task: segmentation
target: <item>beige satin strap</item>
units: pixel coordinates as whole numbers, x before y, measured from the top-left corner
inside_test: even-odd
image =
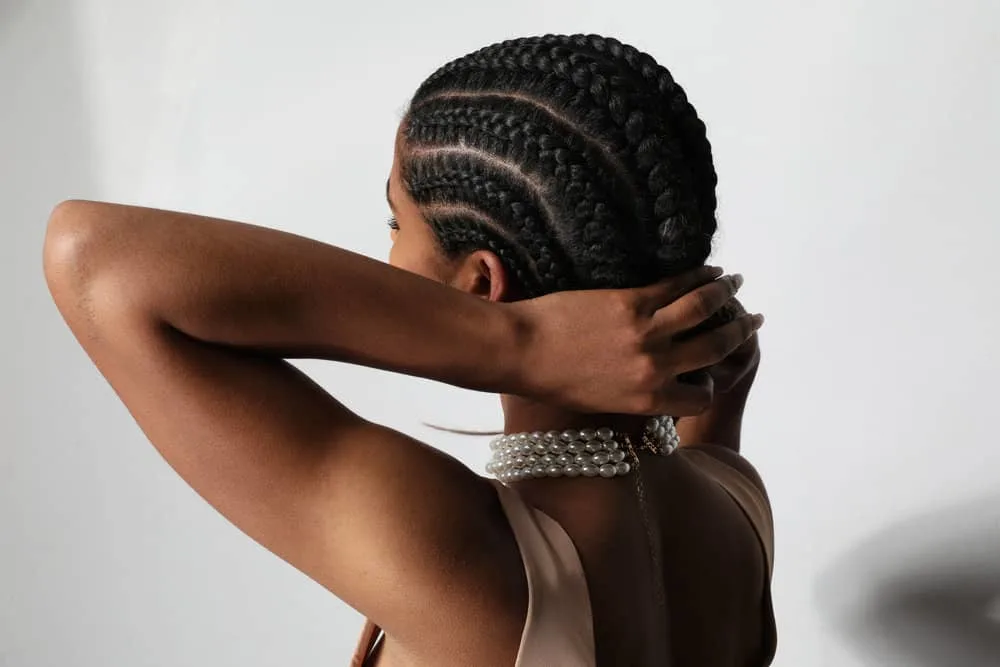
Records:
[[[354,654],[351,660],[349,667],[364,667],[368,656],[380,632],[380,628],[367,618]]]
[[[682,449],[686,458],[705,472],[727,491],[742,509],[752,524],[759,538],[765,553],[769,575],[773,574],[773,554],[774,548],[773,517],[770,505],[762,491],[740,471],[708,453],[692,447]]]

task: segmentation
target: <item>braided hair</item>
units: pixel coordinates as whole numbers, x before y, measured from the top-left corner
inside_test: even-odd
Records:
[[[444,65],[423,82],[412,99],[402,123],[401,179],[430,225],[444,253],[452,258],[481,248],[496,252],[521,296],[531,297],[561,290],[642,286],[704,264],[716,226],[716,176],[705,126],[670,73],[647,54],[614,39],[593,35],[549,35],[509,40],[488,46]]]

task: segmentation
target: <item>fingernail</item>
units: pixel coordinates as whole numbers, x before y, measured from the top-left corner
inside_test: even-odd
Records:
[[[738,273],[732,275],[731,278],[732,283],[735,289],[739,289],[743,285],[744,281],[743,275]]]
[[[759,329],[763,324],[765,320],[763,314],[756,314],[752,317],[752,321],[753,329],[755,330]]]

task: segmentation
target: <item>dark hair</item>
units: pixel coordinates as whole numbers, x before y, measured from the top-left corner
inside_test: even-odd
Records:
[[[401,173],[403,182],[431,226],[444,252],[452,257],[483,248],[494,251],[511,274],[521,296],[529,297],[562,290],[645,285],[705,263],[716,227],[716,176],[705,126],[670,73],[648,55],[614,39],[593,35],[547,35],[510,40],[488,46],[444,65],[422,83],[412,100],[402,125]]]

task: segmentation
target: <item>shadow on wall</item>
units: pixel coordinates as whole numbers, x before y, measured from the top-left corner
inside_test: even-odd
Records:
[[[859,656],[875,660],[870,664],[915,667],[997,667],[1000,663],[1000,496],[989,496],[982,500],[925,515],[891,528],[853,549],[821,576],[816,591],[819,611]]]
[[[4,37],[5,33],[16,30],[19,24],[19,20],[24,14],[28,4],[28,0],[3,0],[0,3],[0,40]]]

